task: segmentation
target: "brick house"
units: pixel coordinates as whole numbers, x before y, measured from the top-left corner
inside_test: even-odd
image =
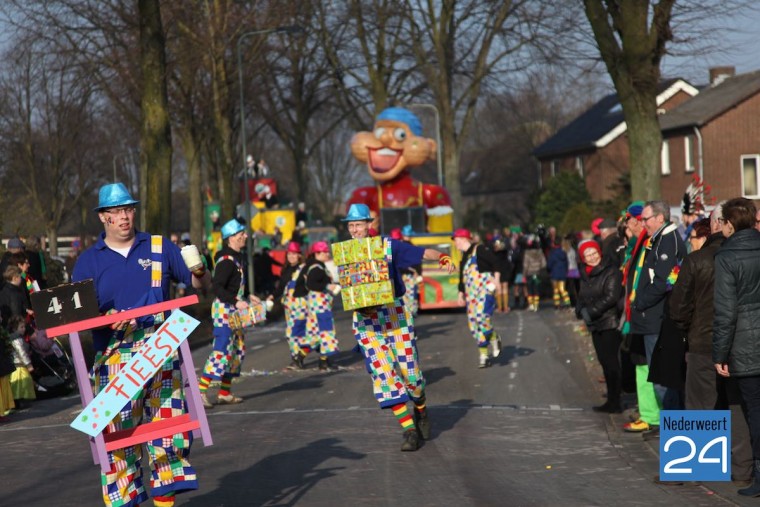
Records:
[[[540,181],[545,182],[560,171],[577,171],[584,179],[592,200],[602,201],[614,198],[622,176],[629,173],[629,152],[626,132],[627,128],[617,94],[610,94],[603,98],[544,142],[533,151],[533,155],[538,158]],[[658,109],[662,112],[670,111],[698,94],[699,90],[681,78],[661,81],[657,98]],[[682,194],[685,184],[681,189]]]
[[[663,139],[661,171],[661,190],[663,199],[669,201],[673,207],[680,203],[684,190],[695,174],[712,187],[709,197],[714,197],[716,201],[742,196],[758,200],[760,196],[760,70],[735,76],[733,67],[710,68],[710,84],[695,97],[660,117]]]

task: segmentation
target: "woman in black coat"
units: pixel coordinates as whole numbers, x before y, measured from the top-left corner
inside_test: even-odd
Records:
[[[580,287],[576,309],[576,315],[583,319],[592,335],[593,344],[599,361],[603,370],[607,386],[607,401],[602,405],[593,407],[593,411],[609,413],[621,413],[622,409],[620,401],[621,393],[621,366],[619,352],[622,338],[618,328],[618,302],[623,295],[622,284],[622,275],[619,269],[603,260],[600,245],[591,239],[579,244],[579,256],[584,265],[581,270]]]

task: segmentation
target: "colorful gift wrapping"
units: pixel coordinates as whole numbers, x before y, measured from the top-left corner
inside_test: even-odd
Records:
[[[231,329],[241,329],[252,326],[255,324],[263,322],[266,320],[266,308],[264,304],[250,304],[247,310],[235,310],[229,317],[229,324]]]
[[[390,244],[379,237],[355,239],[332,244],[333,259],[338,268],[340,286],[344,310],[351,310],[390,303],[394,301],[393,285],[390,279],[388,264],[386,260],[389,256]]]

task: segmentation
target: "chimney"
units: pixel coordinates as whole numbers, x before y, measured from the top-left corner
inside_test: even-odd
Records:
[[[726,79],[735,76],[736,71],[734,66],[721,66],[719,67],[713,67],[709,68],[709,72],[710,86],[713,87],[718,85]]]

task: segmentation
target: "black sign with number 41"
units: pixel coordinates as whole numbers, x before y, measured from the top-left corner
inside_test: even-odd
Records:
[[[99,309],[93,280],[89,279],[81,282],[60,285],[53,288],[44,290],[31,294],[31,302],[32,308],[35,313],[35,321],[38,328],[46,329],[99,316]]]

